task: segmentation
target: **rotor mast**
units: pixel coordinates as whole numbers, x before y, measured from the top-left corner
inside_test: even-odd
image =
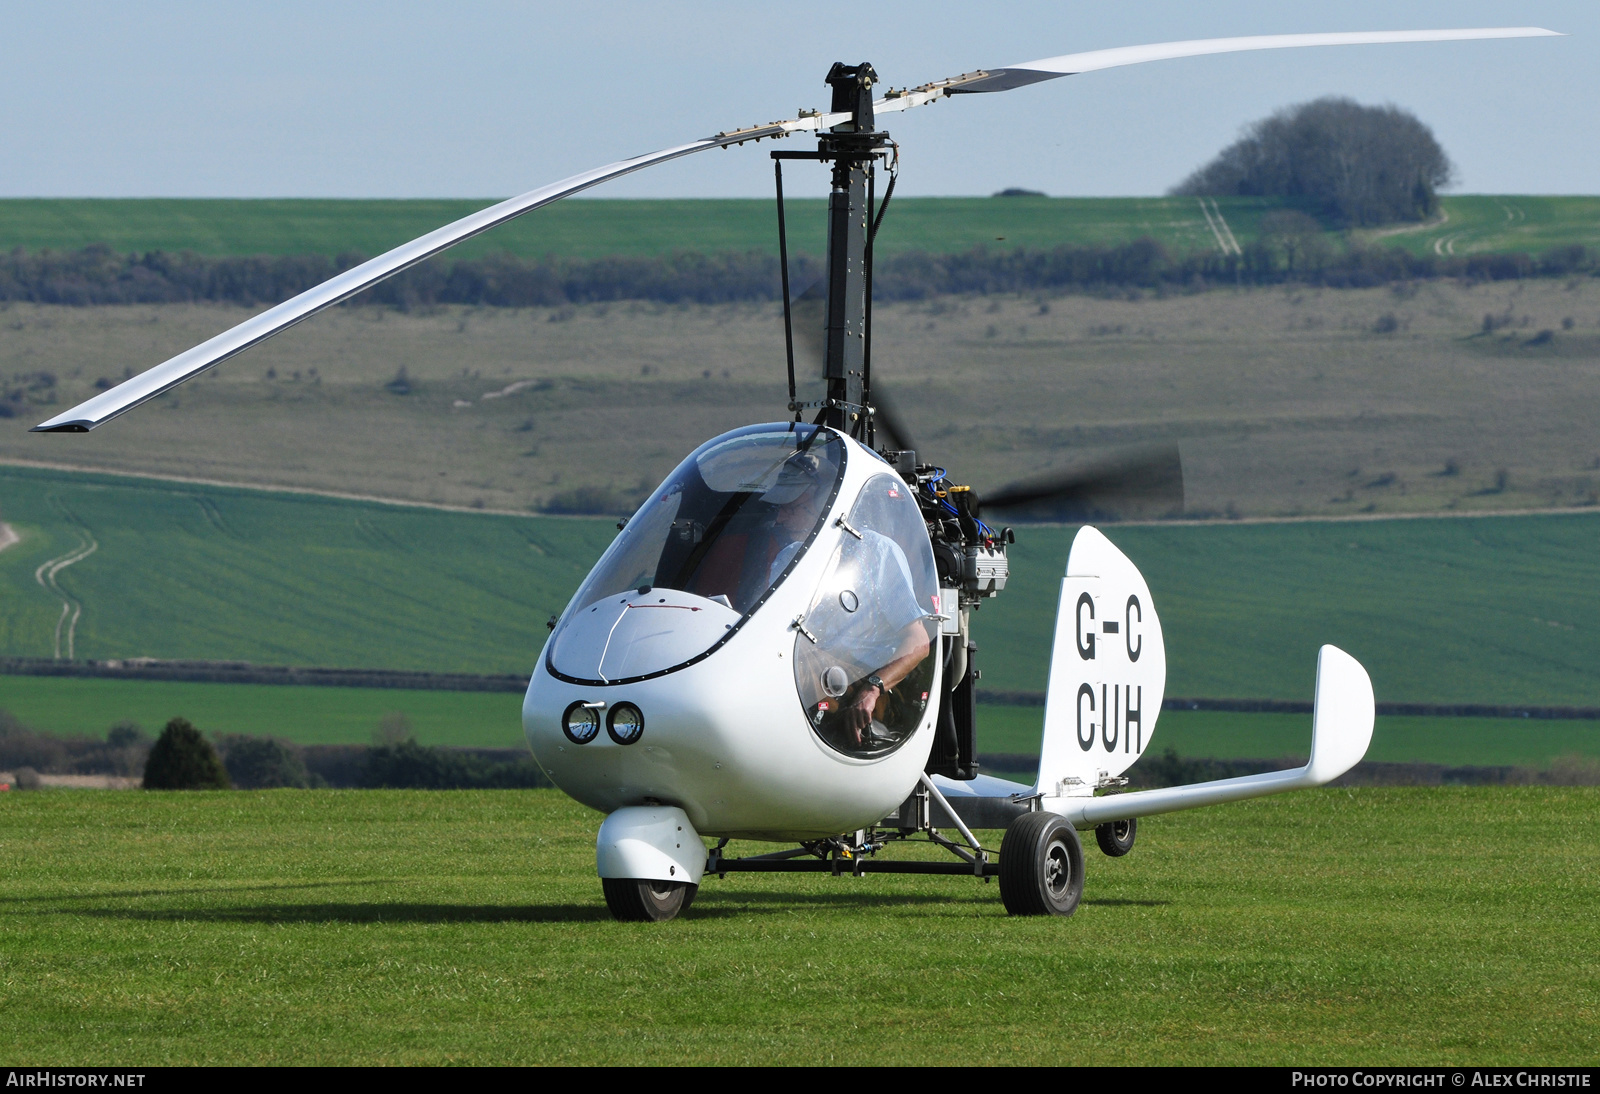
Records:
[[[832,113],[848,113],[849,119],[819,136],[819,155],[833,161],[828,217],[827,290],[825,333],[825,373],[828,395],[821,422],[861,439],[868,440],[870,412],[866,404],[870,293],[870,272],[867,267],[874,163],[889,135],[875,129],[872,90],[878,78],[870,63],[851,66],[835,62],[825,81],[832,89]]]

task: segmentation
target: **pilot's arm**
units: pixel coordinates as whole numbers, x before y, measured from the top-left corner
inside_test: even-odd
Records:
[[[868,677],[845,713],[846,722],[859,742],[862,734],[871,723],[875,707],[884,691],[892,689],[903,680],[928,656],[930,645],[925,628],[920,620],[907,626],[895,658]]]

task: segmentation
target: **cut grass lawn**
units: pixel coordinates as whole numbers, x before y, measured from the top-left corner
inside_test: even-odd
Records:
[[[25,537],[0,555],[0,653],[49,658],[63,602],[35,580],[36,568],[95,539],[97,552],[56,573],[57,584],[83,609],[74,644],[78,658],[180,658],[448,672],[530,673],[547,634],[546,626],[616,532],[614,521],[447,512],[295,495],[0,467],[0,511]],[[1380,701],[1600,706],[1600,518],[1597,514],[1398,520],[1339,523],[1107,526],[1107,533],[1146,574],[1164,623],[1171,695],[1310,700],[1318,645],[1338,644],[1367,665]],[[1038,525],[1022,529],[1012,553],[1012,584],[974,617],[984,688],[1043,690],[1060,580],[1075,529]]]
[[[995,889],[965,878],[736,876],[708,880],[690,913],[667,925],[616,924],[607,918],[593,871],[595,815],[554,792],[11,793],[0,799],[0,858],[8,880],[0,905],[0,1036],[13,1066],[290,1063],[847,1064],[1020,1063],[1515,1065],[1593,1063],[1600,1046],[1600,793],[1593,789],[1325,790],[1146,820],[1133,855],[1110,861],[1089,846],[1084,904],[1072,919],[1008,919]]]

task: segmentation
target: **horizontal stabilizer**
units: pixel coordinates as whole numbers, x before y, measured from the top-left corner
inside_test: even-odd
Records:
[[[1310,762],[1301,768],[1189,785],[1098,797],[1043,798],[1042,806],[1081,827],[1320,786],[1347,772],[1364,757],[1371,740],[1375,716],[1374,696],[1369,676],[1356,659],[1332,645],[1323,645],[1319,653]]]

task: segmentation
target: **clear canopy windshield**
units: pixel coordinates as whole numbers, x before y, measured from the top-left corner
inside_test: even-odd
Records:
[[[714,601],[744,616],[757,606],[805,550],[818,529],[844,470],[844,445],[832,431],[808,425],[785,423],[747,427],[709,441],[685,460],[632,517],[575,596],[568,617],[608,596],[645,587],[678,590]]]
[[[913,736],[928,709],[933,682],[940,594],[935,564],[925,524],[909,487],[896,475],[882,474],[868,480],[847,517],[852,534],[843,535],[795,637],[793,663],[800,700],[817,735],[832,748],[859,759],[892,753]]]

